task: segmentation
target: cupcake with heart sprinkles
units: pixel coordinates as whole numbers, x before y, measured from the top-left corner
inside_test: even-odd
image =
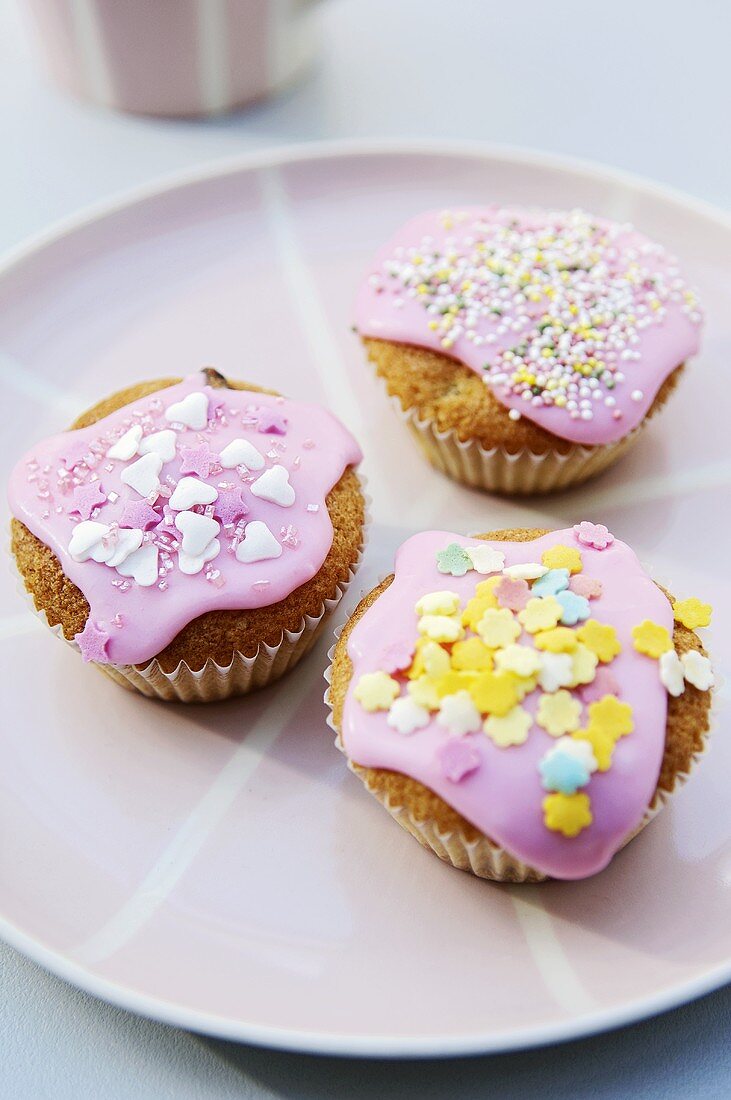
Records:
[[[582,481],[602,471],[622,455],[675,389],[687,359],[698,351],[702,316],[696,294],[685,284],[674,257],[633,228],[576,210],[568,213],[492,206],[428,212],[408,222],[377,255],[356,298],[355,326],[396,410],[429,460],[446,474],[473,487],[514,494],[548,492]]]
[[[705,744],[710,722],[713,670],[696,630],[710,623],[711,607],[695,598],[678,601],[649,577],[631,549],[601,525],[585,521],[564,531],[506,530],[468,538],[434,530],[411,537],[397,552],[395,571],[362,600],[333,649],[327,696],[338,744],[365,785],[407,831],[446,862],[483,878],[515,882],[584,878],[599,872],[657,813],[689,773]]]
[[[214,370],[206,370],[184,379],[143,382],[104,400],[79,418],[71,430],[37,444],[16,466],[10,479],[11,549],[25,590],[51,628],[114,680],[147,696],[188,702],[223,699],[271,683],[296,664],[314,643],[327,615],[339,601],[360,559],[365,523],[365,502],[356,469],[362,455],[356,442],[337,419],[321,406],[296,402],[248,384],[228,381]]]

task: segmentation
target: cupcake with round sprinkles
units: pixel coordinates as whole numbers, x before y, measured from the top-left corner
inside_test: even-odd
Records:
[[[713,670],[696,630],[710,623],[711,607],[695,598],[677,601],[649,577],[630,548],[601,525],[585,521],[564,531],[508,530],[467,538],[436,530],[412,536],[397,552],[395,571],[361,601],[334,647],[327,699],[338,744],[365,785],[407,831],[446,862],[483,878],[517,882],[585,878],[598,872],[657,814],[702,752],[709,727]]]
[[[626,451],[644,424],[658,412],[676,386],[687,359],[698,351],[702,316],[698,300],[685,283],[674,258],[635,229],[576,210],[567,213],[491,206],[425,213],[408,222],[379,252],[357,296],[355,327],[396,408],[429,460],[445,473],[471,486],[508,493],[547,492],[583,481],[605,469]]]
[[[123,686],[166,700],[209,701],[247,692],[276,680],[306,653],[350,581],[362,550],[365,504],[356,469],[362,455],[356,442],[333,415],[320,406],[291,401],[251,384],[232,382],[210,369],[186,378],[141,383],[105,399],[78,419],[72,430],[38,443],[16,466],[9,483],[13,555],[24,587],[49,625],[93,664]]]

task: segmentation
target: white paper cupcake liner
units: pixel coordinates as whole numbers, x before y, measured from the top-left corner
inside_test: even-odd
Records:
[[[335,735],[335,745],[345,755],[349,769],[360,778],[366,788],[385,808],[398,824],[408,832],[424,847],[430,850],[442,860],[461,870],[468,871],[479,877],[495,881],[515,883],[533,883],[548,881],[550,877],[521,861],[485,836],[470,840],[460,831],[442,832],[433,818],[417,819],[409,808],[391,801],[388,795],[374,788],[368,781],[368,769],[350,760],[345,751],[340,733],[334,723],[330,689],[332,677],[332,664],[338,640],[342,631],[342,626],[335,631],[336,640],[328,652],[328,665],[324,675],[328,686],[323,697],[328,710],[327,723]],[[703,735],[701,747],[693,756],[691,768],[686,772],[675,774],[671,790],[657,789],[640,823],[624,840],[619,850],[629,844],[658,814],[687,780],[692,770],[707,750],[712,730],[716,722],[716,709],[721,683],[718,678],[712,693],[712,702],[708,728]]]
[[[307,654],[319,637],[329,616],[342,600],[361,564],[366,547],[371,518],[371,497],[367,492],[364,476],[358,473],[359,484],[364,503],[364,518],[361,544],[356,559],[350,566],[346,579],[338,583],[333,596],[326,599],[316,614],[305,616],[295,630],[284,630],[277,644],[261,643],[252,657],[236,651],[227,665],[221,665],[209,658],[201,669],[193,669],[183,661],[171,672],[164,671],[155,657],[141,668],[134,665],[94,664],[99,670],[126,689],[136,691],[149,698],[189,703],[218,701],[237,695],[243,695],[273,683],[290,670]],[[45,612],[36,608],[32,595],[27,589],[10,551],[10,558],[16,577],[19,592],[35,615],[58,637],[79,653],[79,647],[75,640],[66,638],[60,624],[51,627]]]
[[[420,418],[416,408],[404,409],[398,397],[389,395],[390,402],[397,416],[409,431],[429,462],[448,476],[468,486],[509,495],[525,495],[546,493],[567,488],[597,475],[619,459],[636,441],[646,421],[617,442],[594,447],[573,444],[565,454],[553,450],[539,455],[525,448],[512,454],[500,446],[489,448],[474,440],[461,441],[453,429],[439,430],[433,420]]]

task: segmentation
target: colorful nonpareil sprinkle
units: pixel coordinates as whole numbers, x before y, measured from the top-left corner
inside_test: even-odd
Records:
[[[587,444],[606,443],[625,436],[643,418],[663,380],[697,349],[702,316],[696,295],[684,284],[673,257],[629,226],[598,219],[583,211],[557,212],[492,206],[423,214],[405,226],[381,252],[357,299],[356,322],[360,334],[410,345],[425,346],[456,358],[480,375],[513,418],[527,417],[557,435]]]

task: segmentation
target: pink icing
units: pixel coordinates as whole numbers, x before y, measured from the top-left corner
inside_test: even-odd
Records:
[[[356,301],[355,322],[360,335],[428,348],[453,357],[483,377],[502,404],[562,438],[589,445],[611,443],[623,437],[642,421],[667,375],[698,350],[701,313],[695,296],[685,287],[673,256],[631,227],[574,211],[569,214],[489,206],[450,212],[431,211],[412,219],[379,251]],[[536,382],[512,378],[521,365],[538,377]],[[442,327],[449,306],[455,306],[454,323],[447,329]],[[567,388],[544,385],[551,376],[553,384],[560,378]],[[589,362],[588,377],[574,369]]]
[[[578,879],[602,870],[640,820],[654,793],[664,750],[667,707],[667,694],[659,679],[657,663],[633,649],[631,628],[646,618],[673,630],[673,614],[669,602],[641,567],[634,552],[618,539],[603,551],[581,546],[585,573],[602,579],[602,595],[592,602],[592,617],[615,628],[623,650],[610,666],[621,687],[621,700],[633,707],[634,731],[617,742],[609,772],[595,772],[584,789],[590,797],[594,822],[572,839],[545,827],[541,805],[547,793],[542,786],[537,763],[557,741],[534,722],[524,744],[501,749],[480,731],[465,739],[480,756],[480,766],[456,783],[445,774],[442,758],[449,736],[432,715],[428,725],[405,737],[388,725],[386,711],[367,713],[354,698],[354,688],[362,674],[379,670],[385,643],[406,649],[417,635],[416,601],[426,592],[448,589],[468,600],[483,577],[472,571],[461,577],[441,574],[436,567],[435,552],[454,542],[465,548],[485,544],[446,532],[430,531],[409,538],[397,552],[394,581],[355,626],[347,646],[354,669],[343,713],[342,737],[347,756],[363,766],[393,770],[410,776],[431,789],[487,835],[523,861],[558,879]],[[544,550],[555,544],[577,545],[570,529],[551,533],[530,543],[496,542],[489,544],[505,554],[505,566],[540,560]],[[521,704],[534,715],[541,691],[535,690]]]
[[[84,651],[93,641],[92,654],[118,664],[141,663],[153,657],[191,620],[210,610],[255,608],[275,604],[311,578],[322,565],[332,544],[332,526],[324,500],[346,468],[361,461],[360,448],[338,420],[323,407],[252,392],[216,389],[207,385],[205,375],[192,375],[179,384],[132,403],[87,428],[54,436],[38,444],[16,465],[9,483],[10,511],[57,556],[65,573],[89,601],[92,628],[81,642]],[[216,461],[201,480],[221,492],[220,552],[194,576],[181,573],[176,554],[180,539],[168,501],[187,459],[205,470],[200,452],[209,449],[217,457],[235,438],[250,441],[265,459],[263,468],[253,473],[242,467],[224,470]],[[77,506],[102,498],[86,488],[99,482],[107,499],[90,515],[94,521],[144,529],[144,540],[159,546],[159,578],[145,588],[106,564],[92,560],[76,561],[69,555],[69,540],[81,518]],[[167,429],[175,429],[175,456],[160,471],[161,494],[146,500],[120,477],[139,455],[125,461],[106,458],[107,449],[133,425],[141,425],[145,436]],[[281,556],[253,562],[238,561],[235,551],[250,520],[264,521],[282,548]],[[250,489],[259,476],[274,465],[285,466],[296,498],[290,507],[257,497]],[[199,431],[165,420],[165,409],[196,392],[208,397],[208,424]],[[192,510],[216,515],[217,503]],[[153,526],[150,505],[157,514],[158,523]],[[109,636],[102,653],[101,633]],[[238,507],[237,492],[245,507]]]

